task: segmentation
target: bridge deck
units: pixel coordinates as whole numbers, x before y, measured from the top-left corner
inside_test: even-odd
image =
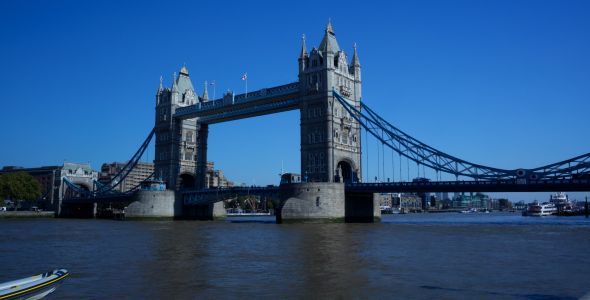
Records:
[[[450,181],[428,182],[405,182],[383,183],[346,183],[346,192],[373,192],[377,193],[396,192],[499,192],[537,192],[574,191],[590,191],[590,180],[586,179],[561,179],[559,180],[542,180],[518,182],[514,180],[482,181]]]
[[[200,103],[190,106],[178,108],[174,114],[174,118],[181,119],[186,119],[198,117],[197,122],[211,124],[275,113],[285,111],[299,109],[299,82],[293,83],[271,88],[267,88],[245,94],[227,97],[213,101]]]

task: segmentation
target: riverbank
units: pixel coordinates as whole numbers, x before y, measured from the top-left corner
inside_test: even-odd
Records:
[[[34,219],[39,218],[54,218],[54,212],[52,211],[42,211],[38,212],[34,211],[7,211],[3,212],[0,212],[0,219],[4,219],[25,218],[30,218]]]

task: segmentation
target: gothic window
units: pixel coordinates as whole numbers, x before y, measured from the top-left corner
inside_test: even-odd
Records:
[[[193,133],[190,131],[189,130],[186,134],[186,141],[188,142],[192,142],[193,140]]]
[[[346,112],[344,108],[341,108],[341,115],[344,119],[347,115]]]
[[[323,159],[324,157],[324,153],[320,153],[320,158]],[[323,162],[322,163],[323,165]]]
[[[338,110],[336,107],[334,110],[334,116],[337,117],[338,117]]]
[[[348,135],[347,133],[343,133],[342,136],[342,143],[344,144],[348,144]]]
[[[319,116],[323,116],[324,115],[324,111],[323,108],[320,108],[319,111]]]
[[[320,57],[320,65],[323,65],[323,59],[324,58]]]
[[[318,116],[318,112],[317,109],[314,109],[314,117],[317,117]]]
[[[312,112],[310,108],[308,111],[308,117],[311,118],[312,116]]]
[[[312,67],[316,67],[317,65],[317,61],[315,58],[312,62]]]

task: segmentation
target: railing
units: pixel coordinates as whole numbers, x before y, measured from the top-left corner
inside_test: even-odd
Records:
[[[197,122],[201,123],[206,122],[210,122],[216,119],[222,119],[248,114],[253,112],[257,112],[285,107],[297,106],[299,102],[299,98],[294,98],[296,99],[291,99],[268,103],[264,104],[245,107],[206,115],[198,118]]]

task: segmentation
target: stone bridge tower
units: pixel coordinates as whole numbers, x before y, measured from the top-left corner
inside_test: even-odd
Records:
[[[154,170],[156,179],[161,179],[167,183],[168,189],[177,190],[182,187],[199,187],[201,181],[198,177],[197,160],[203,157],[204,163],[198,162],[206,167],[206,136],[209,128],[203,128],[196,123],[196,118],[181,120],[174,119],[173,116],[177,108],[193,105],[199,101],[209,101],[206,88],[202,98],[197,95],[190,80],[187,69],[183,66],[177,78],[175,73],[171,89],[162,87],[162,81],[160,77],[160,84],[156,96],[155,121],[156,132],[155,153],[155,166]],[[198,143],[200,136],[204,136],[204,143]]]
[[[361,162],[361,146],[360,125],[347,112],[333,96],[332,88],[360,111],[361,87],[361,68],[356,51],[356,43],[350,66],[347,56],[337,43],[333,29],[329,22],[319,47],[308,52],[305,43],[305,35],[303,39],[303,43],[299,59],[300,104],[301,120],[301,164],[302,176],[308,176],[308,181],[325,182],[355,182],[362,181]]]

